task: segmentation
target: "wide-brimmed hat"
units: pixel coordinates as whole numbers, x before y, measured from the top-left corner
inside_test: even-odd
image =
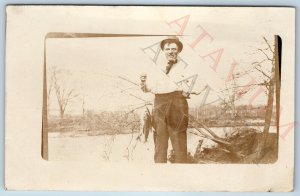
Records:
[[[167,43],[173,43],[177,44],[178,48],[178,52],[181,52],[183,48],[183,44],[182,43],[179,39],[178,37],[174,36],[167,36],[169,37],[161,41],[160,46],[162,50],[164,49],[164,45]]]

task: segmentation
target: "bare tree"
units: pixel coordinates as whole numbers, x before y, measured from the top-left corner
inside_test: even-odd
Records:
[[[269,75],[264,72],[262,68],[261,62],[258,62],[254,63],[255,69],[259,71],[265,78],[265,86],[267,89],[268,100],[267,102],[265,118],[265,125],[264,127],[262,140],[260,143],[260,149],[259,158],[262,158],[266,152],[267,146],[267,141],[269,133],[271,122],[273,110],[274,94],[275,73],[275,56],[277,55],[274,50],[269,43],[269,42],[264,36],[263,38],[267,46],[268,47],[264,50],[270,51],[268,52],[272,54],[271,55],[265,52],[264,51],[263,49],[259,49],[265,56],[264,60],[268,61],[271,66],[271,72]]]
[[[247,90],[238,91],[238,98],[242,94],[246,93],[254,87],[261,86],[265,87],[265,93],[267,96],[266,111],[264,120],[265,122],[262,136],[258,146],[258,155],[257,157],[259,161],[264,156],[268,149],[267,144],[268,136],[272,118],[273,111],[274,95],[274,90],[275,90],[274,86],[276,78],[275,77],[275,63],[276,55],[275,50],[276,44],[274,41],[274,45],[271,45],[269,40],[263,37],[263,41],[264,43],[262,47],[257,49],[255,53],[257,57],[258,61],[252,62],[248,69],[244,70],[243,72],[239,72],[234,75],[238,78],[242,78],[243,76],[254,72],[255,74],[259,76],[257,82],[252,84],[244,86],[237,86],[234,88],[242,88]]]
[[[65,111],[67,106],[70,101],[78,96],[79,95],[74,93],[74,89],[67,89],[62,82],[60,82],[57,75],[58,71],[56,69],[51,73],[53,74],[54,86],[55,91],[57,100],[58,102],[60,113],[60,118],[63,119],[64,117]]]
[[[51,105],[51,98],[50,100],[52,93],[52,92],[54,85],[54,77],[56,73],[55,74],[56,70],[56,67],[50,66],[49,71],[48,71],[50,75],[49,80],[47,83],[48,84],[47,91],[47,113],[49,113],[50,103]]]
[[[85,106],[85,97],[83,97],[82,100],[82,118],[86,117],[85,116],[86,111]]]

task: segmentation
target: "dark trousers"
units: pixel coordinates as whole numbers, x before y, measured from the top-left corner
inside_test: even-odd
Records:
[[[188,105],[186,99],[181,92],[172,92],[174,93],[160,94],[156,94],[155,96],[153,116],[153,124],[155,131],[155,152],[154,159],[156,163],[166,163],[167,161],[168,140],[170,138],[174,153],[175,157],[175,163],[185,163],[187,156],[187,138],[188,116]]]

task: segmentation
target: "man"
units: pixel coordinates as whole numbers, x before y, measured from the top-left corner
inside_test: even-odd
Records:
[[[168,141],[170,137],[175,157],[174,163],[185,163],[187,156],[187,138],[188,116],[188,104],[186,99],[188,96],[188,91],[181,85],[185,77],[184,73],[187,66],[177,60],[178,54],[182,51],[183,47],[182,43],[180,42],[178,38],[173,36],[174,37],[169,37],[161,42],[160,46],[166,57],[166,64],[161,67],[161,72],[156,74],[154,79],[145,74],[140,76],[141,82],[141,89],[145,92],[151,92],[155,95],[153,115],[153,126],[155,130],[155,152],[154,159],[156,163],[167,163]],[[162,72],[164,76],[160,76]]]

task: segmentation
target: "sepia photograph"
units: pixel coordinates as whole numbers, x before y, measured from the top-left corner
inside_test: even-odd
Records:
[[[295,9],[284,7],[232,7],[166,6],[20,6],[7,6],[6,64],[5,186],[9,190],[60,190],[83,191],[260,191],[264,192],[291,191],[294,186],[294,129],[297,124],[294,119],[295,41]]]
[[[44,102],[44,131],[45,137],[43,154],[47,160],[70,160],[95,159],[120,162],[191,163],[209,164],[224,163],[273,163],[277,160],[278,146],[278,118],[277,111],[280,106],[280,69],[281,39],[278,35],[270,36],[246,37],[242,40],[228,40],[228,44],[234,45],[231,50],[239,51],[236,55],[239,59],[228,64],[231,72],[215,74],[224,51],[223,47],[200,57],[191,50],[196,47],[197,41],[192,45],[182,43],[186,35],[91,34],[69,33],[49,33],[46,38],[45,45],[46,86],[44,90],[48,95]]]

